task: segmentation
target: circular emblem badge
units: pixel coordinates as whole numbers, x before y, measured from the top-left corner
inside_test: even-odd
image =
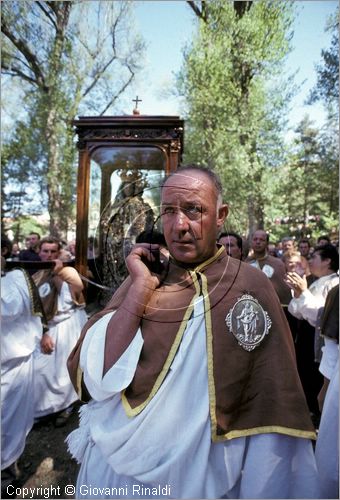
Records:
[[[50,294],[51,290],[51,287],[49,283],[46,282],[42,284],[38,289],[39,294],[41,298],[45,298],[46,297]]]
[[[235,304],[230,310],[225,319],[227,326],[236,338],[240,346],[242,346],[246,351],[251,351],[261,343],[263,339],[269,332],[272,323],[268,314],[262,307],[256,299],[250,295],[246,294],[237,300]]]

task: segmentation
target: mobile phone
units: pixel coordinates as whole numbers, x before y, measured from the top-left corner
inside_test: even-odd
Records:
[[[142,258],[142,260],[147,267],[148,267],[150,271],[157,274],[161,274],[164,270],[164,264],[161,262],[160,257],[160,250],[158,249],[150,249],[151,253],[154,257],[155,259],[154,261],[150,261],[144,258]]]

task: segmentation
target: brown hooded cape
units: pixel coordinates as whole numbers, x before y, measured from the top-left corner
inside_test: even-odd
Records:
[[[170,262],[168,273],[159,288],[155,290],[142,318],[140,325],[144,343],[132,383],[122,392],[122,401],[127,415],[132,417],[142,411],[158,390],[166,376],[180,344],[187,322],[193,311],[193,300],[200,295],[204,296],[210,411],[212,440],[216,441],[257,434],[274,432],[308,439],[316,437],[296,368],[294,349],[288,324],[274,289],[264,274],[246,264],[227,256],[224,248],[220,248],[215,256],[191,270],[185,270]],[[226,316],[244,294],[252,296],[268,314],[272,323],[271,327],[258,346],[250,352],[244,349],[226,324]],[[117,291],[107,308],[90,319],[84,328],[80,338],[68,360],[69,372],[75,388],[79,390],[80,380],[78,366],[82,342],[87,331],[100,317],[118,308],[132,286],[129,277]]]

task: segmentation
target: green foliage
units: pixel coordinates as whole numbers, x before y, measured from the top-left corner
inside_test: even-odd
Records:
[[[322,234],[337,230],[338,226],[338,147],[336,139],[336,129],[334,121],[330,120],[322,131],[316,129],[306,115],[295,130],[297,134],[285,164],[279,169],[276,183],[274,187],[274,195],[276,200],[280,200],[280,208],[276,208],[271,212],[267,227],[276,237],[289,234],[298,238],[306,236],[315,238]],[[281,224],[277,224],[279,220]]]
[[[333,33],[330,47],[321,51],[322,62],[316,66],[317,76],[317,82],[310,94],[309,101],[311,103],[321,100],[328,106],[331,101],[335,108],[338,109],[339,91],[339,8],[336,14],[330,17],[325,31],[330,31]]]
[[[307,117],[297,126],[295,142],[287,145],[283,137],[287,124],[285,120],[288,102],[295,91],[293,75],[284,80],[281,76],[283,60],[290,50],[291,28],[294,11],[292,2],[263,1],[253,2],[240,13],[233,2],[213,0],[205,4],[204,15],[200,16],[198,32],[191,45],[186,48],[184,55],[185,61],[178,79],[179,92],[185,97],[187,118],[185,161],[205,164],[219,173],[224,187],[224,198],[230,204],[231,212],[227,222],[228,228],[245,235],[262,226],[271,233],[271,238],[277,240],[289,234],[299,237],[307,234],[315,236],[336,227],[338,196],[337,182],[338,154],[336,118],[330,114],[328,123],[321,131],[314,128]],[[337,33],[333,37],[331,51],[334,56],[338,49],[335,40]],[[333,76],[337,82],[338,68]],[[338,22],[334,19],[333,28]]]
[[[19,242],[23,242],[26,235],[30,234],[32,232],[38,232],[42,236],[49,235],[48,223],[39,222],[39,221],[36,215],[20,215],[11,223],[7,225],[6,231],[12,231],[13,235],[13,241]]]
[[[215,0],[206,4],[206,21],[200,21],[198,34],[185,52],[185,62],[178,79],[179,88],[187,103],[187,122],[185,160],[205,164],[217,170],[225,188],[225,198],[230,203],[232,215],[229,223],[235,228],[251,228],[263,225],[266,204],[268,196],[266,188],[270,183],[271,170],[283,156],[283,143],[280,133],[283,123],[283,111],[287,103],[287,89],[279,77],[280,66],[289,49],[290,34],[289,30],[292,22],[292,11],[290,2],[276,2],[260,1],[252,4],[251,8],[241,16],[236,13],[231,2]],[[280,83],[274,85],[272,76]]]
[[[116,101],[132,81],[139,68],[140,60],[144,47],[139,37],[134,36],[130,23],[130,2],[81,2],[75,1],[45,2],[15,1],[5,0],[2,4],[2,59],[1,66],[5,84],[10,80],[20,82],[22,99],[20,112],[23,117],[16,117],[15,124],[5,136],[6,160],[3,169],[2,191],[5,195],[3,202],[3,211],[13,210],[13,184],[19,183],[22,188],[38,179],[39,189],[46,195],[40,198],[40,203],[46,206],[46,198],[50,219],[50,232],[57,235],[66,233],[70,220],[74,218],[75,192],[75,148],[72,122],[78,114],[102,114],[112,109]],[[27,201],[27,197],[22,196],[19,206]]]

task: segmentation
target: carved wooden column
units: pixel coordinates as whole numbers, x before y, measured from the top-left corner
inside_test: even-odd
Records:
[[[76,269],[84,276],[86,276],[87,268],[87,248],[88,226],[89,200],[90,170],[90,159],[88,150],[85,148],[83,143],[79,143],[79,164],[77,186],[77,206],[76,229]]]
[[[170,144],[170,155],[169,160],[170,172],[167,172],[167,174],[176,170],[178,166],[178,160],[181,155],[181,141],[178,139],[174,140],[172,140]]]

